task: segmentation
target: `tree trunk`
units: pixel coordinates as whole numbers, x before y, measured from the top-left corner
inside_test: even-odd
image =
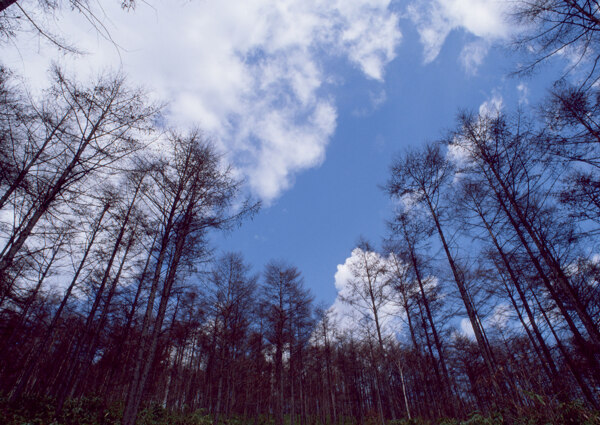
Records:
[[[444,234],[436,212],[428,196],[426,200],[428,207],[434,221],[438,234],[451,269],[454,279],[459,291],[464,304],[483,358],[495,388],[499,395],[503,395],[496,380],[496,368],[494,363],[492,354],[486,340],[480,327],[479,321],[477,317],[469,296],[465,285],[451,254]]]
[[[38,364],[43,353],[46,351],[48,343],[54,338],[58,322],[70,296],[78,280],[79,276],[85,265],[88,256],[94,243],[97,234],[100,228],[103,218],[109,207],[107,202],[103,208],[100,215],[93,228],[92,233],[81,260],[68,288],[65,293],[58,309],[53,318],[44,338],[36,350],[34,355],[9,398],[13,401],[19,398],[25,389],[30,379],[33,372]]]

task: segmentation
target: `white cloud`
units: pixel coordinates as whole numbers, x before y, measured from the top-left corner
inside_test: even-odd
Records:
[[[506,328],[510,322],[512,309],[507,303],[501,303],[494,307],[490,317],[485,321],[490,324],[488,326],[496,328],[501,330]]]
[[[389,10],[389,0],[283,0],[275,2],[264,0],[239,0],[227,2],[200,1],[169,3],[156,1],[140,2],[133,12],[122,12],[117,1],[105,2],[96,12],[115,41],[122,47],[120,51],[91,28],[79,13],[65,10],[50,27],[56,33],[60,33],[90,54],[80,57],[63,57],[59,61],[82,78],[121,65],[132,82],[144,85],[155,92],[158,98],[170,100],[170,119],[178,125],[198,124],[217,140],[247,179],[254,193],[266,201],[273,200],[292,184],[294,175],[323,161],[327,144],[335,130],[337,114],[334,101],[327,93],[327,84],[337,79],[323,68],[325,54],[344,58],[368,78],[379,81],[383,79],[385,66],[395,57],[395,50],[401,39],[397,15]],[[49,62],[57,57],[56,51],[41,40],[23,33],[17,40],[18,50],[4,45],[2,56],[5,65],[24,72],[38,88],[43,87]],[[32,9],[35,1],[25,5]]]
[[[485,101],[480,105],[479,110],[479,115],[482,117],[493,117],[498,115],[502,111],[503,105],[503,99],[501,95],[497,93],[494,93],[491,98]]]
[[[471,160],[471,156],[469,148],[470,144],[468,140],[462,137],[457,136],[453,140],[448,146],[447,154],[446,156],[449,161],[456,165],[459,169],[469,164]],[[454,178],[454,182],[460,181],[460,177],[457,177],[462,173],[458,173]]]
[[[364,271],[364,262],[373,265],[377,263],[391,269],[390,258],[383,257],[375,252],[364,252],[359,248],[355,248],[343,264],[338,265],[334,278],[338,295],[330,309],[339,329],[348,332],[359,330],[374,332],[374,329],[368,329],[373,319],[369,304],[361,300],[352,293],[351,281],[357,279],[357,274]],[[401,313],[393,298],[390,285],[383,290],[383,297],[388,300],[378,306],[378,315],[382,332],[386,336],[393,335],[401,331],[403,324],[399,317]],[[387,273],[378,277],[379,285],[391,277]],[[356,305],[350,305],[341,300],[351,298],[355,300]]]
[[[512,309],[507,303],[501,303],[496,305],[490,315],[484,318],[482,323],[483,329],[491,329],[504,330],[513,323],[511,321]],[[460,322],[460,327],[459,332],[471,340],[476,342],[476,339],[472,324],[469,318],[462,318]]]
[[[348,304],[343,302],[341,297],[349,295],[349,290],[348,283],[353,277],[351,269],[352,264],[355,262],[356,258],[353,251],[353,254],[345,260],[344,264],[338,264],[334,278],[334,282],[338,295],[330,309],[332,316],[336,323],[336,326],[341,332],[355,330],[358,328],[362,318],[360,313],[354,308]]]
[[[508,3],[495,0],[429,0],[416,2],[408,6],[408,15],[417,27],[424,50],[424,59],[426,63],[434,60],[440,52],[446,38],[451,31],[457,29],[462,29],[481,39],[491,41],[506,38],[511,31],[504,17]],[[471,55],[471,59],[483,60],[483,56],[488,52],[480,47],[475,56]]]
[[[517,90],[519,94],[519,104],[522,105],[527,105],[529,102],[529,89],[527,85],[522,82],[517,85]]]
[[[469,165],[474,160],[473,153],[476,149],[471,138],[458,135],[456,135],[448,146],[446,157],[460,169]],[[479,115],[473,127],[482,131],[486,130],[485,118],[495,118],[502,112],[503,106],[503,99],[501,95],[494,91],[491,97],[482,103],[479,108]],[[456,183],[463,177],[460,172],[455,175],[453,182]]]
[[[372,90],[369,90],[369,102],[353,110],[352,114],[357,117],[365,117],[370,115],[376,111],[379,107],[385,103],[387,99],[386,90],[382,89],[376,92]]]
[[[464,70],[471,75],[475,75],[479,67],[482,64],[489,49],[489,43],[483,40],[476,40],[465,45],[462,50],[459,58]]]
[[[409,212],[420,205],[421,197],[417,192],[409,192],[402,195],[399,200],[401,206],[403,211]]]
[[[465,336],[472,340],[475,340],[475,336],[471,321],[467,318],[463,318],[460,322],[460,332]]]

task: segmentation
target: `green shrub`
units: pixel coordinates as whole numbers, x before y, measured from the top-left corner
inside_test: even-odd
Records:
[[[504,423],[503,417],[500,413],[496,413],[489,415],[484,415],[478,412],[474,412],[468,420],[460,423],[462,425],[503,425]]]
[[[388,425],[430,425],[430,422],[422,418],[418,417],[417,418],[413,418],[409,419],[405,418],[388,421]]]

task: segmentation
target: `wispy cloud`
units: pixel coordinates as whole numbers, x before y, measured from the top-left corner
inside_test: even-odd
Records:
[[[411,3],[407,9],[409,16],[416,26],[424,49],[424,59],[426,63],[433,61],[438,55],[449,33],[456,29],[462,29],[482,40],[493,41],[507,37],[510,32],[509,25],[505,18],[507,3],[494,0],[430,0]],[[469,65],[480,63],[487,52],[482,45],[473,45],[461,54]]]
[[[479,108],[479,115],[482,117],[494,117],[498,115],[502,111],[504,103],[503,98],[497,91],[494,91],[491,97],[482,103]]]
[[[484,40],[476,40],[465,45],[461,51],[460,60],[462,66],[466,73],[474,76],[483,62],[489,50],[489,43]]]
[[[519,104],[521,105],[525,105],[529,104],[529,89],[527,85],[523,82],[522,82],[517,85],[517,90],[519,94]]]

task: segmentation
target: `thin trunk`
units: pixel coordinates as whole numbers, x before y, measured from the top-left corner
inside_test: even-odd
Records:
[[[489,175],[489,171],[483,168],[483,172],[495,192],[497,193],[495,182],[500,185],[501,189],[517,217],[520,224],[525,230],[533,242],[543,260],[550,269],[561,291],[570,301],[587,331],[591,340],[596,347],[600,347],[600,331],[588,313],[568,279],[559,262],[552,254],[548,244],[543,240],[543,236],[537,232],[532,224],[525,215],[512,192],[509,188],[495,165],[495,161],[489,157],[484,148],[480,150],[481,157],[493,175],[493,177]],[[499,199],[503,198],[498,194]],[[521,229],[516,229],[518,233]]]
[[[145,387],[156,352],[159,337],[162,327],[164,317],[180,261],[183,254],[183,250],[192,217],[191,212],[194,206],[193,199],[190,199],[184,213],[184,219],[178,232],[172,256],[164,282],[157,316],[154,322],[152,333],[150,336],[148,350],[141,349],[136,369],[125,407],[122,423],[124,425],[134,425]],[[158,281],[162,267],[162,261],[161,266],[156,268],[155,280]],[[153,303],[148,305],[150,310],[147,314],[150,315],[152,310]],[[175,214],[172,209],[172,216]]]
[[[75,376],[72,387],[70,391],[71,395],[75,395],[81,382],[85,382],[91,370],[93,358],[96,353],[100,335],[106,324],[112,300],[115,294],[121,274],[126,263],[127,257],[135,239],[135,235],[132,233],[127,244],[116,274],[112,281],[100,316],[98,325],[92,331],[91,340],[84,354],[83,366]]]
[[[532,250],[519,225],[510,210],[506,205],[501,196],[494,187],[493,189],[501,207],[515,231],[521,243],[526,250],[534,266],[546,288],[559,309],[575,339],[575,343],[579,346],[582,352],[588,361],[597,378],[600,379],[600,367],[594,351],[590,349],[589,344],[585,339],[574,322],[569,312],[561,299],[562,297],[557,293],[556,289],[546,274],[536,255]]]
[[[97,332],[94,328],[93,323],[95,318],[96,312],[99,307],[107,283],[108,283],[114,262],[121,247],[129,221],[132,212],[136,202],[137,197],[143,181],[143,176],[137,185],[132,198],[122,222],[106,266],[93,303],[86,321],[82,337],[72,357],[73,366],[64,380],[63,389],[58,399],[57,408],[57,412],[60,412],[69,392],[73,393],[83,369],[79,367],[79,358],[83,349],[84,353],[84,370],[89,370],[86,363],[89,355],[84,352],[91,352],[94,342],[90,343],[89,339],[97,340]],[[127,245],[125,253],[117,275],[120,276],[125,260],[133,242],[133,234]],[[105,304],[105,312],[113,294],[119,277],[116,277],[113,282],[108,299]]]
[[[10,197],[23,182],[28,174],[30,170],[45,150],[50,142],[54,137],[59,128],[65,121],[71,113],[71,109],[63,115],[63,116],[57,124],[53,126],[53,128],[49,135],[45,138],[44,142],[29,161],[28,161],[8,188],[0,198],[0,209],[2,209]],[[4,9],[3,4],[12,4],[17,0],[0,0],[0,12]]]
[[[404,399],[405,407],[407,413],[407,417],[410,422],[411,419],[411,415],[407,396],[406,387],[405,383],[403,369],[398,363],[398,367],[400,374]]]
[[[528,315],[531,327],[536,329],[536,334],[535,338],[525,320],[509,287],[503,276],[500,277],[507,294],[523,328],[524,329],[545,372],[552,382],[554,382],[558,376],[558,374],[555,363],[543,338],[536,340],[539,331],[534,323]],[[541,345],[544,348],[540,348]]]
[[[449,395],[452,396],[452,388],[446,364],[444,352],[430,308],[430,304],[425,292],[420,268],[417,261],[416,254],[412,245],[409,246],[411,262],[420,290],[421,296],[433,334],[434,340],[439,357],[440,363]]]
[[[500,385],[496,382],[496,368],[492,359],[493,357],[490,349],[485,339],[473,306],[470,299],[466,286],[459,272],[449,248],[435,209],[428,196],[426,200],[430,212],[434,221],[437,231],[456,283],[467,312],[470,321],[478,344],[485,363],[494,385],[495,390],[501,395]]]
[[[143,270],[139,278],[135,296],[127,317],[127,320],[122,333],[117,344],[117,352],[121,352],[126,343],[126,346],[123,365],[113,364],[111,368],[110,376],[114,377],[120,369],[117,386],[123,386],[123,381],[125,377],[129,372],[129,368],[132,360],[132,352],[133,344],[128,342],[135,313],[137,309],[137,305],[142,292],[149,266],[153,257],[153,253],[156,243],[159,238],[158,232],[156,232],[149,250]]]
[[[50,207],[58,196],[65,188],[68,184],[69,179],[73,178],[74,171],[80,160],[84,152],[94,139],[99,128],[112,104],[112,100],[102,112],[88,134],[81,137],[80,143],[73,157],[58,178],[46,192],[34,212],[20,232],[18,236],[7,251],[0,260],[0,283],[13,262],[15,257],[31,234],[37,223]],[[2,288],[5,291],[9,288]]]
[[[508,258],[492,230],[491,226],[486,219],[478,203],[477,208],[477,212],[484,225],[493,244],[501,258],[504,266],[508,273],[514,286],[517,291],[522,304],[525,310],[531,327],[541,348],[550,371],[549,376],[554,383],[558,376],[556,366],[549,350],[536,324],[535,317],[529,306],[529,303],[522,289],[518,277],[514,271],[512,266]],[[508,289],[506,282],[502,279],[508,294],[513,302],[515,309],[520,317],[522,317],[513,298]],[[529,328],[524,325],[526,332],[530,334]]]
[[[570,354],[568,353],[567,349],[562,343],[554,328],[554,327],[545,310],[539,300],[534,291],[531,291],[534,298],[560,350],[566,362],[569,369],[574,377],[586,400],[597,410],[600,406],[594,395],[591,391],[589,385],[587,384],[579,371],[578,366],[574,364]]]
[[[82,258],[68,288],[67,288],[60,305],[54,316],[45,336],[35,352],[27,367],[9,398],[13,401],[19,398],[25,389],[36,367],[39,363],[41,356],[47,349],[47,344],[53,340],[59,320],[70,296],[86,263],[87,258],[91,250],[98,232],[101,226],[102,221],[109,207],[107,202],[103,208],[99,217],[94,226],[88,243],[86,247]]]
[[[12,346],[14,339],[18,336],[23,324],[26,320],[31,306],[36,299],[40,289],[52,266],[63,244],[63,237],[61,236],[54,246],[51,257],[42,272],[34,289],[28,297],[25,305],[22,311],[16,324],[11,331],[8,338],[4,341],[0,350],[0,358],[4,358],[5,351]]]

